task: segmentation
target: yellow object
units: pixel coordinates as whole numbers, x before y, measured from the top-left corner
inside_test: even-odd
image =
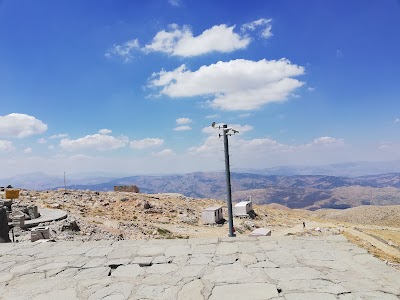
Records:
[[[7,190],[5,191],[6,199],[18,199],[19,197],[19,190]]]

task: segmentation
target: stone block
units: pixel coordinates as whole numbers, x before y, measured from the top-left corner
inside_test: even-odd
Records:
[[[23,215],[16,215],[12,216],[12,224],[16,227],[24,228],[25,226],[25,215],[21,214]]]
[[[49,228],[47,227],[36,227],[31,230],[31,241],[34,242],[41,239],[49,239],[50,237]]]

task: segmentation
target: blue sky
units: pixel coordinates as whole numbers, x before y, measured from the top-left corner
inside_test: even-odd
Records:
[[[375,161],[399,159],[400,147],[400,2],[395,0],[373,1],[197,1],[191,0],[107,1],[60,0],[24,1],[0,0],[0,177],[21,173],[41,171],[55,174],[85,172],[100,172],[126,174],[174,173],[223,169],[223,147],[217,131],[210,128],[210,122],[227,123],[241,132],[231,139],[232,168],[263,168],[282,165],[310,165],[364,160]]]

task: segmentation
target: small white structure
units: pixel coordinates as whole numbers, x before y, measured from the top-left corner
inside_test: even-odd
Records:
[[[41,239],[49,239],[50,237],[49,231],[49,227],[36,227],[31,230],[31,241],[34,242]]]
[[[256,229],[250,233],[250,236],[271,236],[271,230],[267,228],[258,228]]]
[[[237,203],[234,207],[234,213],[233,211],[234,216],[239,216],[237,217],[244,216],[248,216],[248,213],[252,210],[253,210],[252,206],[252,202],[251,200],[249,201],[244,201]]]
[[[223,219],[222,211],[222,207],[220,206],[216,206],[214,207],[210,207],[203,209],[202,214],[202,223],[205,224],[213,224],[217,223]]]

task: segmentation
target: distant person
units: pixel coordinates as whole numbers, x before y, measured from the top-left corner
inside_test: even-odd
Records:
[[[303,230],[307,229],[306,228],[305,222],[303,220]]]

